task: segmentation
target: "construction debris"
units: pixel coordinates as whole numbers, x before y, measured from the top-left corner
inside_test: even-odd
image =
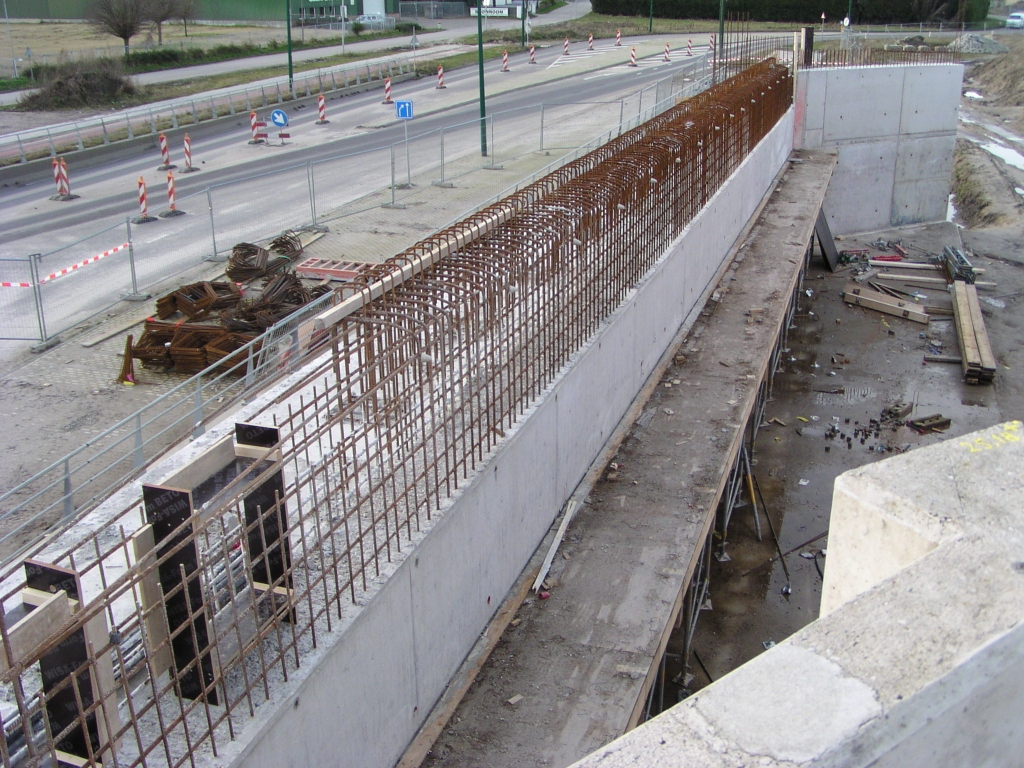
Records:
[[[850,282],[843,290],[843,300],[848,303],[872,309],[891,315],[900,317],[924,324],[929,323],[929,316],[920,306]]]
[[[242,299],[242,292],[236,284],[231,282],[209,282],[205,281],[184,286],[158,299],[156,305],[157,317],[163,320],[171,317],[179,311],[194,321],[203,319],[213,311],[232,307]]]
[[[930,416],[913,420],[907,422],[907,426],[915,430],[920,434],[926,434],[947,431],[951,425],[951,419],[944,417],[940,414],[935,414]]]
[[[291,265],[293,259],[287,255],[279,255],[271,258],[271,252],[255,244],[247,243],[239,243],[234,246],[225,273],[232,281],[247,283],[265,276],[275,274],[285,269]]]
[[[995,376],[996,364],[985,326],[975,286],[957,279],[952,285],[953,310],[958,340],[960,345],[964,375],[967,382],[973,384],[993,382]]]
[[[117,381],[127,386],[135,386],[134,360],[132,355],[133,345],[133,335],[128,335],[126,342],[121,369]]]
[[[957,248],[949,246],[946,246],[943,251],[943,265],[949,282],[951,282],[959,280],[969,284],[974,284],[976,280],[976,274],[972,264],[969,261],[964,253]]]
[[[221,318],[224,328],[230,331],[241,332],[261,332],[283,319],[304,305],[331,291],[327,285],[319,285],[310,290],[306,288],[294,272],[285,272],[274,277],[268,281],[259,297],[249,300],[243,300],[232,309],[222,313]]]
[[[964,53],[1001,54],[1010,51],[1007,47],[997,41],[991,36],[984,36],[976,34],[967,34],[959,37],[950,44],[947,49]]]

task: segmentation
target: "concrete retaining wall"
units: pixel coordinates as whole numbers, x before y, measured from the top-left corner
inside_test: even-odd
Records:
[[[563,504],[583,477],[673,337],[704,292],[792,150],[793,116],[792,109],[757,147],[604,328],[442,513],[419,536],[414,546],[379,580],[376,594],[329,637],[320,639],[318,654],[279,688],[255,719],[211,764],[275,768],[316,765],[386,768],[397,761],[537,547]]]
[[[842,234],[945,219],[950,188],[963,66],[958,64],[939,65],[857,67],[800,71],[796,100],[797,123],[794,144],[796,148],[837,147],[839,152],[838,163],[824,205],[833,233]]]

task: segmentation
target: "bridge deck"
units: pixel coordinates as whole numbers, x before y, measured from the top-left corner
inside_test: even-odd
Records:
[[[452,682],[448,713],[464,686],[469,689],[447,723],[442,702],[401,765],[416,765],[433,737],[441,733],[424,764],[432,766],[566,766],[637,725],[707,535],[751,413],[802,269],[818,212],[834,166],[835,156],[821,152],[796,152],[745,237],[734,248],[734,256],[709,303],[683,343],[686,363],[674,365],[672,348],[618,431],[623,441],[600,458],[591,475],[600,477],[573,521],[551,569],[549,600],[526,599],[499,639],[502,622],[510,622],[511,610],[502,611],[464,667],[463,678]],[[747,324],[750,308],[763,308],[763,323]],[[523,575],[523,584],[533,580],[533,564]],[[514,610],[526,587],[508,601]],[[605,470],[608,461],[616,461],[618,470]]]

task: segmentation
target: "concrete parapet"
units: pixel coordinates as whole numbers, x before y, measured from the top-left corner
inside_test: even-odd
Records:
[[[844,473],[835,485],[822,618],[659,717],[577,763],[578,768],[648,765],[758,766],[925,766],[1014,765],[1024,749],[1024,690],[1019,683],[1024,673],[1024,512],[1018,503],[1024,489],[1024,424],[1014,421]]]

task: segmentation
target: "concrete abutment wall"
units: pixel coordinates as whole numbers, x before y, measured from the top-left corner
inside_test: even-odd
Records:
[[[263,767],[322,765],[382,768],[395,764],[519,575],[558,513],[589,468],[683,322],[698,306],[734,243],[791,152],[794,127],[792,108],[746,159],[638,287],[467,485],[419,536],[414,546],[379,580],[379,591],[335,635],[322,642],[317,658],[297,671],[236,741],[231,743],[212,764]]]

